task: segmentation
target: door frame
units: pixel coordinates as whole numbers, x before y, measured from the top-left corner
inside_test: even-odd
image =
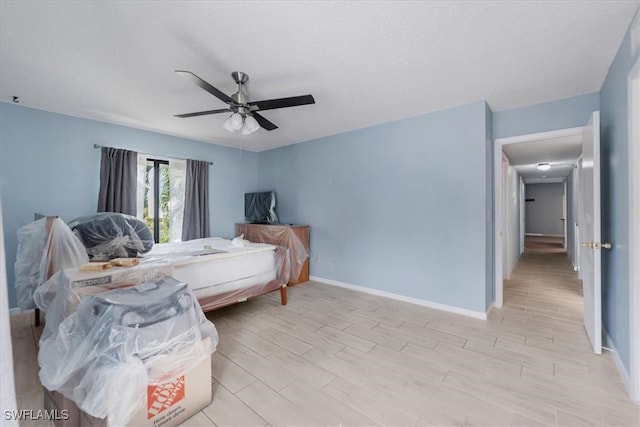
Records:
[[[503,221],[508,221],[508,211],[507,207],[508,193],[504,190],[508,185],[509,169],[511,165],[510,160],[504,151],[502,151],[502,215]],[[509,279],[510,273],[507,265],[509,260],[507,255],[508,251],[508,246],[507,246],[510,235],[508,226],[505,226],[502,235],[502,255],[503,259],[502,272],[506,279]]]
[[[630,323],[630,394],[633,401],[640,403],[640,277],[640,265],[632,261],[640,258],[640,226],[632,220],[640,216],[640,161],[640,125],[637,119],[640,115],[640,56],[629,73],[628,80],[628,124],[629,130],[628,151],[628,171],[629,175],[628,184],[629,210],[628,214],[629,238],[629,263]]]
[[[572,171],[571,184],[571,214],[572,222],[571,226],[573,235],[573,241],[572,262],[574,271],[576,271],[580,280],[582,279],[581,258],[581,239],[579,227],[580,225],[580,215],[582,207],[582,192],[582,173],[581,169],[582,155],[580,155],[574,168]]]
[[[563,183],[563,193],[562,197],[563,203],[563,248],[567,250],[568,244],[568,230],[567,226],[568,214],[568,202],[567,198],[568,190],[568,179],[565,179]]]
[[[581,135],[584,128],[584,126],[550,131],[494,139],[494,161],[493,163],[494,175],[494,266],[495,277],[494,288],[495,301],[493,305],[497,308],[501,308],[504,302],[503,273],[503,240],[505,225],[503,216],[503,178],[502,155],[504,146],[510,144],[542,140],[554,138]]]
[[[520,229],[520,246],[519,256],[523,255],[525,248],[525,237],[526,233],[525,229],[526,225],[525,186],[524,180],[522,176],[519,176],[520,206],[519,212],[520,218],[519,217]]]

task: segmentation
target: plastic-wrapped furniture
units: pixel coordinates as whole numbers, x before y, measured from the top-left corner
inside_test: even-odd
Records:
[[[193,294],[185,284],[167,276],[131,287],[96,294],[83,299],[76,312],[65,318],[54,333],[45,335],[41,338],[38,358],[41,382],[46,389],[58,391],[71,400],[88,416],[108,420],[108,425],[125,426],[137,414],[151,408],[147,389],[153,384],[166,384],[167,379],[184,376],[203,361],[210,365],[210,356],[217,346],[218,336],[214,325],[206,319]],[[210,391],[210,376],[204,379]],[[155,408],[155,416],[162,408]]]
[[[89,261],[87,254],[83,245],[60,218],[53,216],[45,216],[20,228],[17,233],[18,241],[18,247],[16,257],[15,269],[18,304],[21,310],[36,309],[36,326],[39,326],[39,311],[33,299],[36,289],[52,276],[56,272],[66,268],[76,267]]]
[[[86,248],[88,255],[95,259],[131,258],[147,252],[153,247],[154,240],[150,230],[144,222],[135,216],[111,212],[104,212],[74,219],[68,223],[69,228],[75,233]]]
[[[293,285],[308,281],[309,279],[309,250],[310,228],[308,225],[279,225],[267,224],[235,223],[235,232],[237,236],[244,235],[244,238],[252,242],[266,243],[284,247],[288,249],[290,260],[290,267],[289,284]]]

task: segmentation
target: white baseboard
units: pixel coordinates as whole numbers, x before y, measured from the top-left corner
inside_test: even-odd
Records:
[[[346,283],[330,279],[314,276],[310,276],[310,280],[365,293],[388,298],[409,303],[462,315],[484,320],[486,320],[488,312],[482,312],[470,310],[420,299],[397,294],[389,292]]]
[[[628,394],[632,396],[631,378],[630,374],[627,370],[622,361],[616,348],[607,331],[603,328],[604,345],[611,351],[613,359],[621,377],[623,381]]]
[[[9,309],[9,313],[11,316],[14,315],[20,314],[21,312],[20,308],[16,307]]]

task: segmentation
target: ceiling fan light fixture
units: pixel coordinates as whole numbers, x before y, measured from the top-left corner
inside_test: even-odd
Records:
[[[243,135],[247,135],[252,133],[258,130],[260,126],[256,120],[252,115],[247,115],[245,118],[244,122],[244,126],[242,128],[240,132]]]
[[[542,171],[545,171],[550,169],[551,168],[551,164],[549,163],[538,163],[537,168]]]
[[[243,126],[243,118],[241,114],[238,113],[234,113],[224,122],[223,127],[224,129],[230,132],[234,132],[240,130]]]

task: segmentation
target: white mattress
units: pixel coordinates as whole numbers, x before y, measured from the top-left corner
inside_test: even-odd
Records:
[[[230,240],[213,237],[182,242],[161,244],[156,244],[153,248],[143,259],[151,261],[161,259],[173,264],[173,277],[178,280],[186,282],[198,297],[211,296],[260,284],[264,284],[276,278],[277,269],[280,264],[280,260],[276,260],[276,246],[262,243],[254,243],[238,239]],[[212,251],[223,251],[218,253],[208,253]]]
[[[114,267],[108,270],[94,271],[81,271],[77,268],[63,270],[55,275],[41,287],[44,297],[52,297],[39,303],[40,307],[46,307],[48,326],[55,329],[63,320],[74,312],[82,299],[90,295],[119,288],[127,287],[165,276],[171,276],[180,281],[186,282],[198,299],[225,294],[223,302],[231,303],[237,301],[242,290],[259,286],[273,286],[284,261],[282,251],[277,250],[276,246],[243,241],[238,245],[233,245],[232,241],[218,238],[208,238],[179,243],[157,244],[146,256],[142,257],[139,265],[132,267]],[[225,252],[207,255],[193,255],[193,253],[208,252],[213,249]]]

